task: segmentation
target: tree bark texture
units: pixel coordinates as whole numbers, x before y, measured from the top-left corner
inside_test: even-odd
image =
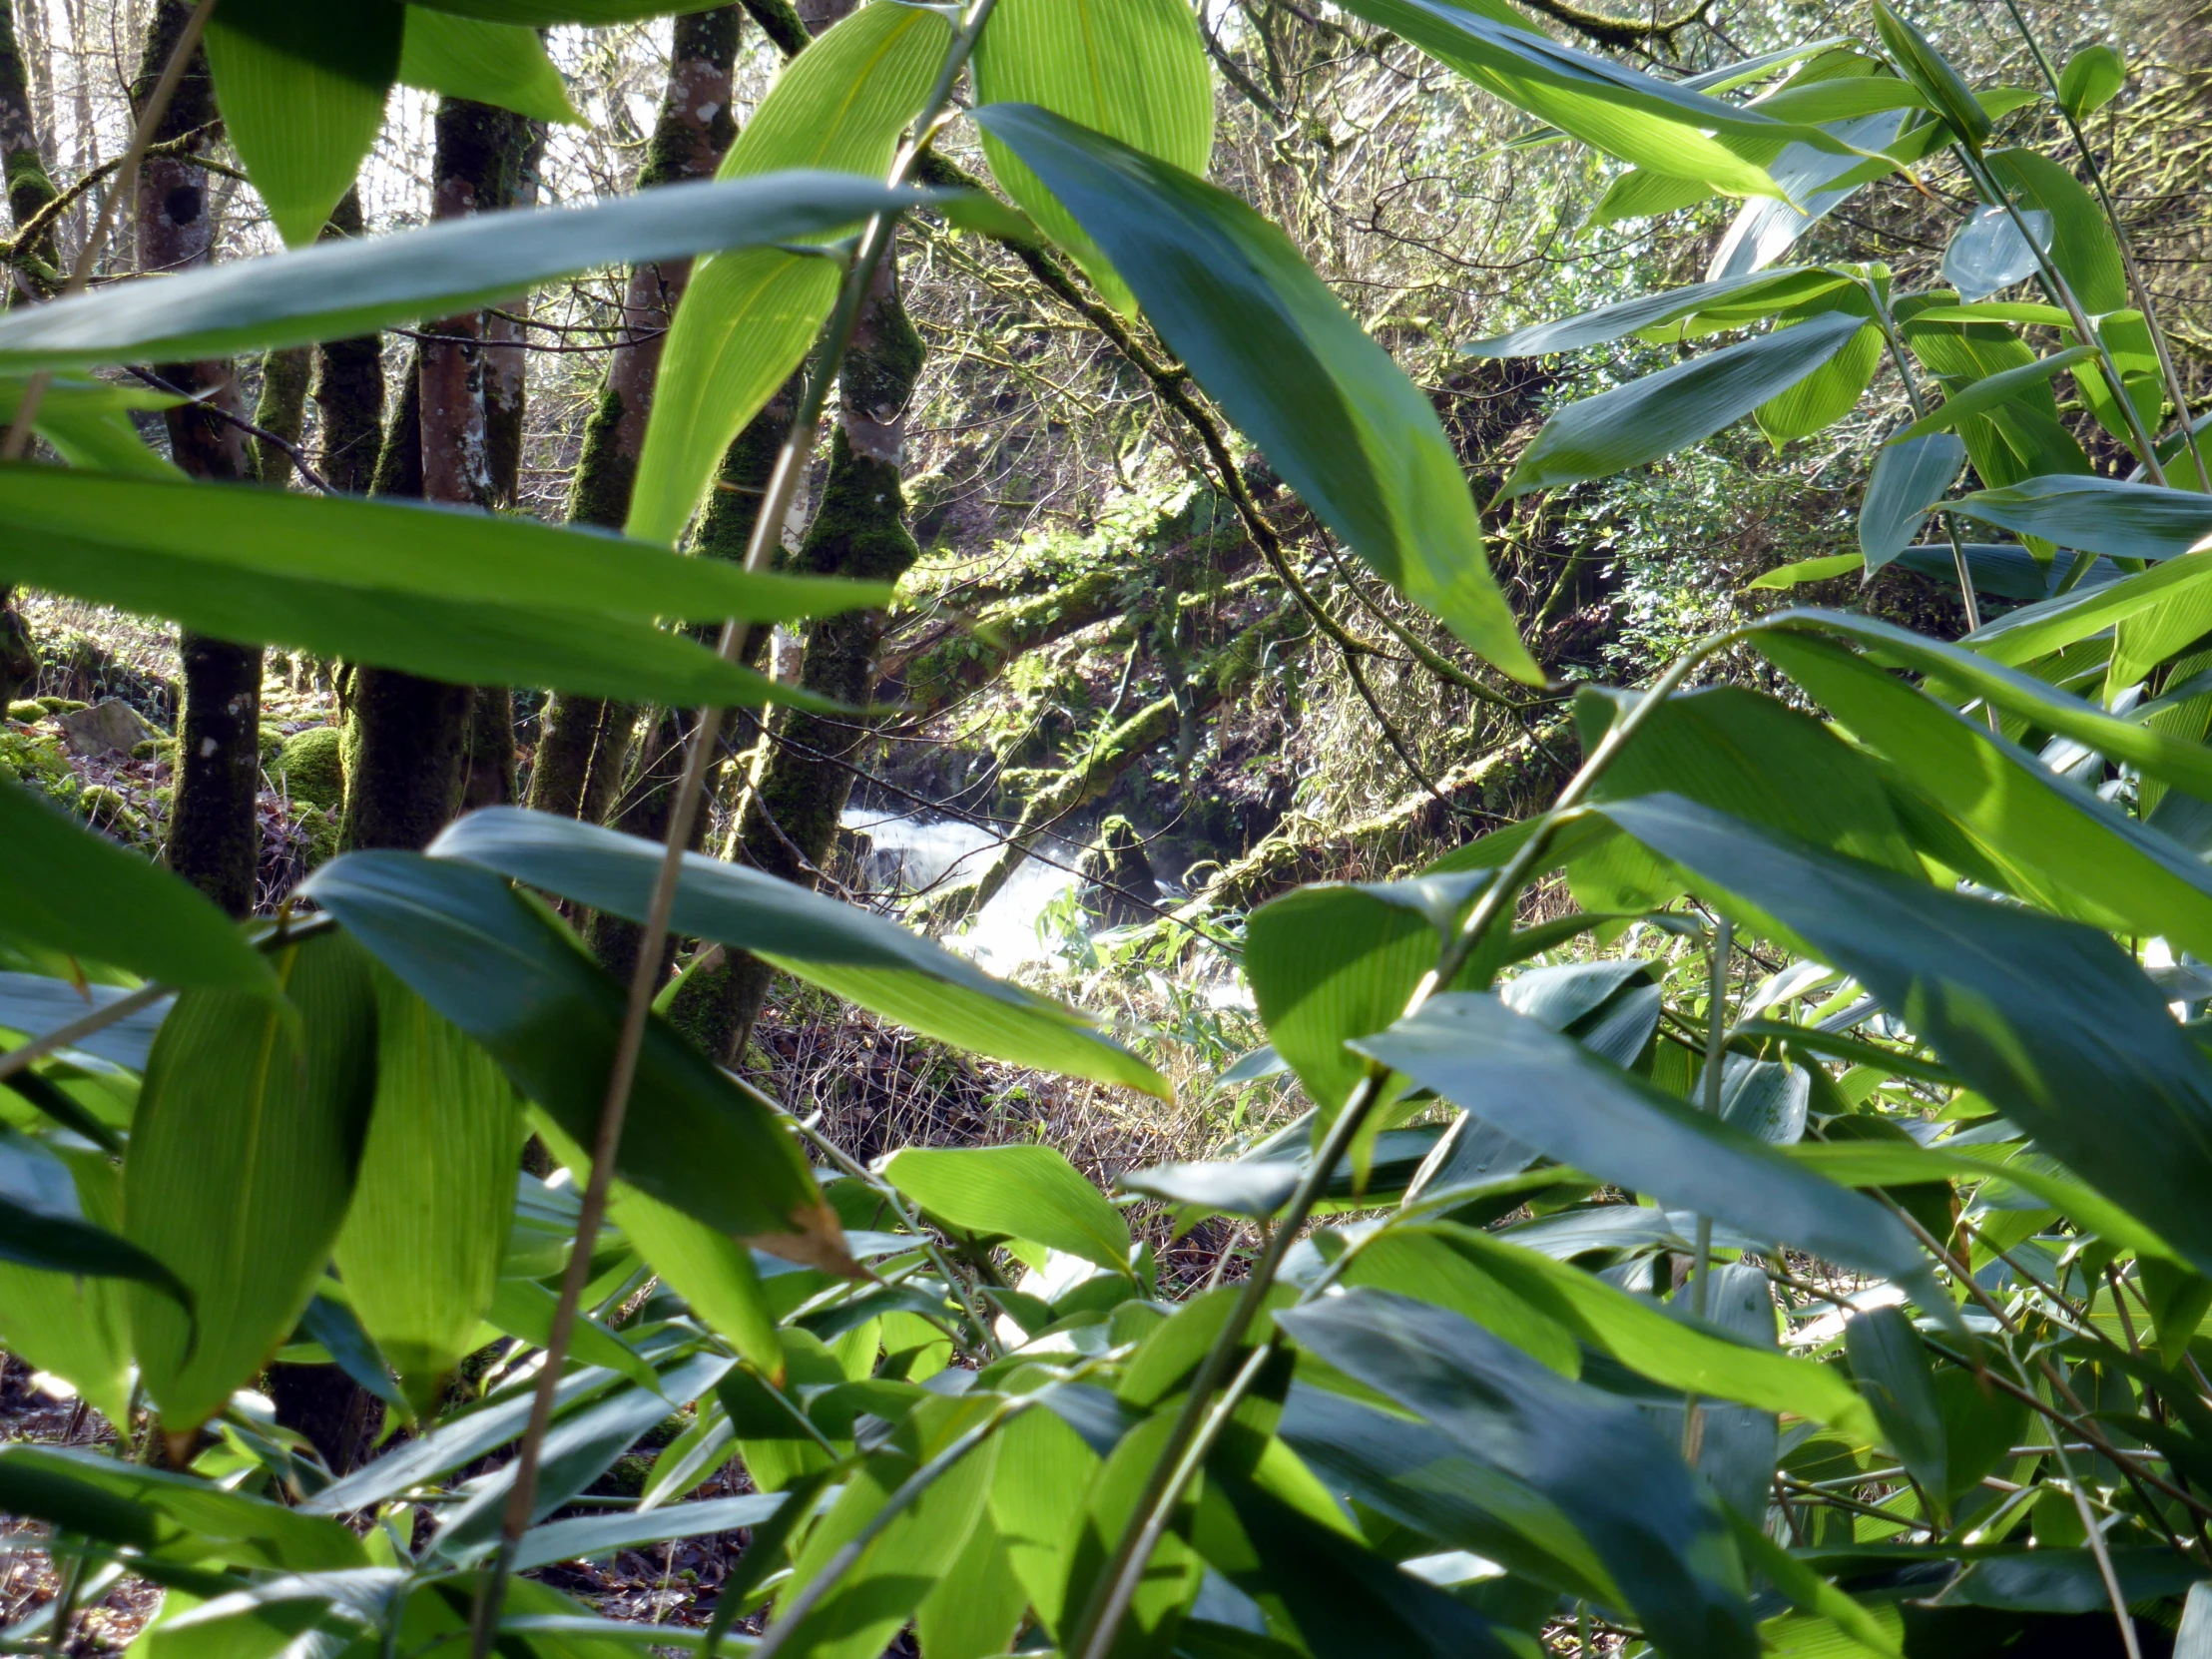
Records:
[[[262,362],[262,383],[254,414],[254,424],[296,448],[303,433],[305,409],[313,363],[311,350],[305,346],[265,353]],[[257,477],[265,485],[283,489],[291,483],[295,470],[291,454],[280,443],[257,436],[253,441]]]
[[[0,164],[13,223],[19,229],[57,195],[41,152],[37,123],[15,30],[12,4],[0,0]],[[0,586],[0,696],[11,702],[35,682],[38,666],[35,642],[8,588]],[[49,296],[60,284],[55,247],[51,233],[31,247],[15,250],[7,291],[0,301],[10,305]]]
[[[166,855],[169,865],[235,916],[251,913],[261,848],[257,804],[260,781],[259,724],[263,655],[262,646],[224,642],[187,632],[180,639],[183,690]],[[197,401],[164,412],[174,460],[190,476],[222,480],[251,480],[256,472],[243,430],[226,416],[244,414],[234,362],[213,360],[159,365],[156,374]],[[140,267],[147,273],[175,273],[208,263],[215,245],[205,172],[180,156],[149,158],[140,171],[135,209]],[[204,52],[196,52],[153,136],[157,143],[173,142],[211,126],[219,117]],[[141,111],[177,47],[192,13],[186,0],[159,0],[130,93],[134,112]]]
[[[689,260],[634,267],[627,283],[618,343],[598,405],[587,426],[568,508],[571,522],[619,530],[629,513],[666,330],[691,273]],[[735,5],[676,19],[669,79],[638,185],[640,189],[711,176],[737,131],[731,111],[742,12]],[[539,810],[600,824],[608,817],[629,752],[638,711],[594,698],[555,696],[546,709],[530,784],[529,805]]]
[[[316,469],[333,490],[349,495],[369,494],[382,446],[386,386],[380,336],[372,334],[323,343],[315,347],[312,392],[319,414],[319,445]],[[363,215],[357,187],[341,198],[322,234],[322,240],[364,235]]]
[[[859,318],[839,379],[839,417],[822,502],[792,567],[806,574],[895,583],[919,553],[906,525],[901,473],[907,405],[925,357],[924,345],[900,303],[895,251],[883,261]],[[772,722],[773,741],[758,787],[748,796],[739,830],[745,862],[812,887],[834,839],[851,787],[849,766],[871,753],[876,734],[862,723],[785,710]],[[749,954],[733,952],[720,966],[691,976],[677,996],[673,1014],[708,1050],[730,1064],[741,1053],[771,981],[772,969]],[[822,619],[808,628],[801,672],[802,686],[849,706],[865,705],[872,697],[885,615],[872,609]]]
[[[19,229],[58,196],[40,146],[39,130],[22,52],[17,39],[13,5],[0,0],[0,164],[13,223]],[[33,246],[13,251],[10,299],[48,297],[62,285],[55,243],[50,231]]]
[[[347,796],[340,842],[349,847],[422,848],[455,816],[465,795],[473,689],[364,665],[353,672],[347,747]],[[372,484],[373,492],[461,506],[489,507],[492,493],[485,442],[483,313],[470,312],[429,325],[387,432]],[[442,99],[435,120],[433,217],[452,220],[495,209],[511,201],[530,135],[523,119],[467,100]]]

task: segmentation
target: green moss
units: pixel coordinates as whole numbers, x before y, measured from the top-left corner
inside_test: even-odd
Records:
[[[296,807],[293,824],[305,842],[303,866],[310,871],[335,856],[339,848],[339,817],[335,809],[328,811],[310,805]]]
[[[47,712],[43,704],[35,700],[19,700],[8,704],[7,716],[10,720],[30,724],[34,724],[46,718]]]
[[[0,728],[0,774],[65,806],[75,806],[82,785],[68,762],[66,751],[58,735],[27,733]]]
[[[86,701],[54,696],[46,696],[35,699],[36,703],[49,715],[58,715],[82,710],[90,706]]]
[[[174,765],[178,741],[173,738],[157,738],[147,740],[134,746],[131,753],[133,759],[144,761],[162,761]]]
[[[568,515],[572,523],[619,529],[626,521],[632,501],[637,465],[635,454],[626,453],[620,432],[626,406],[620,392],[612,384],[604,388],[598,403],[585,425],[581,452],[572,488]]]
[[[76,808],[90,824],[118,839],[134,844],[144,844],[151,848],[154,838],[148,822],[120,791],[104,784],[82,788],[76,799]]]
[[[276,756],[268,764],[272,782],[292,798],[316,808],[334,811],[341,805],[344,793],[343,734],[338,727],[322,727],[300,732],[278,743]]]

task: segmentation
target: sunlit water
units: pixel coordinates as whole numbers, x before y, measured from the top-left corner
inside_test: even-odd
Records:
[[[861,867],[866,886],[875,889],[897,887],[916,892],[979,877],[996,855],[999,842],[984,830],[953,819],[926,821],[918,815],[898,816],[875,808],[847,808],[841,823],[847,830],[870,837],[871,848]],[[1027,856],[980,914],[945,941],[993,972],[1002,973],[1054,954],[1054,943],[1039,939],[1037,922],[1047,906],[1077,883],[1072,872]],[[1045,856],[1073,868],[1082,847],[1048,836],[1038,844]]]

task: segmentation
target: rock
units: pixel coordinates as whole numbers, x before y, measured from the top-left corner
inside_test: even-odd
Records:
[[[126,843],[151,845],[153,836],[146,818],[133,808],[121,792],[109,786],[96,785],[85,788],[76,800],[77,809],[93,827]]]
[[[117,752],[128,755],[138,744],[161,735],[136,710],[120,699],[109,699],[98,704],[60,715],[59,723],[65,743],[73,754],[86,758]]]
[[[1143,838],[1126,818],[1115,814],[1101,824],[1097,839],[1082,853],[1077,866],[1082,879],[1081,902],[1109,928],[1138,924],[1151,919],[1151,913],[1134,900],[1157,903],[1159,887],[1145,851]]]
[[[284,740],[276,757],[269,768],[272,782],[290,798],[330,812],[338,808],[343,800],[342,730],[334,726],[305,730]]]

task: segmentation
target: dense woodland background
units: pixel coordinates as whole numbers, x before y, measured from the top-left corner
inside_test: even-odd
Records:
[[[1394,876],[1547,805],[1580,757],[1568,706],[1576,683],[1638,684],[1725,621],[1808,597],[1953,638],[1965,628],[1947,569],[1892,568],[1786,590],[1751,585],[1779,567],[1852,551],[1868,459],[1906,407],[1892,374],[1840,425],[1776,447],[1747,425],[1648,469],[1515,500],[1485,517],[1491,560],[1552,690],[1512,684],[1358,566],[1207,403],[1162,366],[1159,341],[1099,303],[1060,258],[910,221],[864,317],[828,439],[784,535],[788,568],[897,582],[896,603],[758,642],[771,671],[872,715],[741,714],[725,739],[701,845],[906,919],[1103,1017],[1183,1087],[1181,1106],[957,1055],[714,947],[678,942],[677,1023],[860,1161],[902,1144],[1047,1139],[1092,1174],[1207,1153],[1293,1116],[1289,1088],[1222,1073],[1261,1039],[1231,952],[1250,909],[1306,880]],[[273,913],[316,865],[352,847],[420,847],[464,809],[512,802],[660,835],[691,713],[473,687],[193,638],[77,601],[16,592],[0,635],[0,763],[120,841],[161,855],[234,914]],[[1669,350],[1623,341],[1591,354],[1501,361],[1463,356],[1464,341],[1701,276],[1736,204],[1612,221],[1602,209],[1619,169],[1580,147],[1524,142],[1532,123],[1372,26],[1291,0],[1234,0],[1202,15],[1221,90],[1212,176],[1272,218],[1432,399],[1482,501],[1556,407],[1664,364]],[[615,529],[625,520],[667,312],[686,271],[606,271],[426,327],[227,363],[150,366],[138,380],[208,405],[139,416],[142,432],[190,473],[293,490],[406,496]],[[574,122],[543,121],[400,89],[372,160],[325,235],[355,236],[504,208],[585,202],[709,173],[784,61],[849,7],[751,0],[677,20],[550,35]],[[0,139],[16,239],[6,247],[11,305],[49,298],[83,246],[149,80],[183,18],[177,0],[10,0],[0,19]],[[2122,48],[2131,83],[2090,127],[2195,398],[2212,389],[2212,290],[2204,160],[2212,128],[2212,8],[2132,1],[2024,9],[2055,60],[2099,40]],[[94,281],[139,279],[279,247],[206,94],[187,81]],[[1671,78],[1864,26],[1856,7],[1731,0],[1640,17],[1532,0],[1560,36]],[[1801,259],[1888,262],[1905,287],[1931,278],[1968,189],[1939,157],[1922,179],[1871,185],[1804,239]],[[741,554],[789,398],[741,433],[688,546]],[[2022,45],[1975,4],[1946,0],[1918,19],[1976,85],[2035,82]],[[675,1555],[578,1579],[609,1613],[656,1616]],[[350,1431],[351,1388],[300,1372],[277,1407],[319,1440]],[[1161,1253],[1168,1281],[1198,1283],[1232,1233],[1217,1220]],[[10,1367],[0,1404],[40,1438],[77,1431]],[[629,922],[572,915],[618,974],[638,949]],[[972,136],[958,129],[922,172],[939,184],[984,171]],[[1797,696],[1748,650],[1708,673]],[[34,1571],[0,1581],[0,1623],[51,1589]],[[115,698],[145,723],[93,733],[76,716]],[[2074,404],[2063,411],[2100,463],[2120,451]],[[2056,119],[2021,141],[2064,149]],[[1539,890],[1521,920],[1566,902]]]

